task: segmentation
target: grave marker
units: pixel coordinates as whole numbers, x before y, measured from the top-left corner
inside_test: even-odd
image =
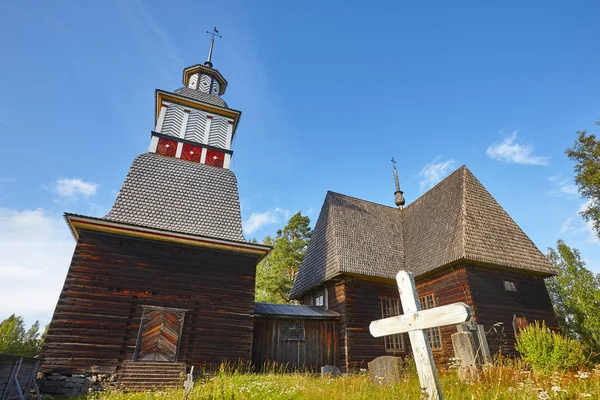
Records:
[[[387,318],[371,322],[369,328],[372,335],[376,337],[408,332],[421,387],[425,390],[430,400],[442,400],[443,397],[431,348],[425,329],[450,325],[454,325],[468,321],[471,317],[471,310],[465,303],[456,303],[421,311],[413,275],[408,271],[400,270],[396,277],[401,303],[404,311],[404,315]]]

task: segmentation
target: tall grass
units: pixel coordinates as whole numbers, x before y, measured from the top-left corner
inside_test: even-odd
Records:
[[[367,374],[344,375],[336,378],[323,378],[307,373],[282,373],[275,367],[270,372],[257,374],[243,368],[226,365],[220,371],[210,378],[198,379],[188,399],[225,400],[245,399],[284,400],[310,400],[365,399],[372,400],[395,399],[421,399],[421,391],[417,377],[408,371],[399,383],[393,386],[381,387],[372,384]],[[440,379],[445,398],[449,400],[458,399],[470,400],[477,399],[572,399],[588,398],[600,399],[600,369],[587,372],[546,374],[527,371],[520,361],[498,359],[493,365],[484,368],[479,382],[468,384],[459,381],[455,371],[440,370]],[[88,395],[86,399],[145,400],[150,399],[181,400],[184,396],[183,390],[130,393],[116,392],[102,392]]]

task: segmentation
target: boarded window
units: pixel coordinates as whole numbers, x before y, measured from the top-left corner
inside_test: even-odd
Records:
[[[298,320],[294,320],[292,321],[285,321],[282,330],[282,340],[289,341],[304,341],[305,338],[304,321]]]
[[[432,350],[442,350],[442,345],[440,329],[439,326],[435,328],[430,328],[425,330],[427,333]],[[433,293],[423,296],[419,297],[420,306],[422,310],[430,309],[435,307],[435,299]]]
[[[511,281],[508,281],[504,280],[503,282],[505,291],[510,292],[517,292],[517,288],[515,283]]]
[[[400,315],[400,300],[392,298],[385,298],[384,297],[380,298],[381,303],[382,318],[394,317]],[[392,335],[384,336],[384,341],[385,351],[400,351],[404,349],[404,343],[402,334],[396,334]]]

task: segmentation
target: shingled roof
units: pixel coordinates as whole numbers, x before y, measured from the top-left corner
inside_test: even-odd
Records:
[[[183,88],[175,89],[174,93],[190,98],[208,103],[222,107],[228,108],[227,103],[219,96],[212,94],[202,92],[198,90],[191,89],[186,87],[181,87]]]
[[[547,276],[557,273],[556,269],[468,169],[462,166],[403,210],[372,203],[333,192],[327,194],[310,243],[291,292],[291,297],[297,297],[304,292],[341,272],[392,279],[400,269],[406,269],[418,276],[459,261],[469,261],[531,271]]]
[[[135,158],[119,194],[110,212],[105,216],[106,220],[195,235],[237,241],[243,241],[239,200],[236,177],[230,170],[170,157],[165,157],[152,153],[144,153]]]

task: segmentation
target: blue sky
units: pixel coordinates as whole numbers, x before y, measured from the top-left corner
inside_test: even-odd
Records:
[[[229,82],[224,100],[244,113],[236,135],[232,167],[238,178],[246,238],[262,238],[281,227],[289,215],[300,210],[315,221],[327,189],[393,206],[394,187],[390,159],[394,155],[408,204],[461,164],[466,164],[544,253],[559,237],[580,250],[592,270],[600,273],[600,244],[577,214],[584,202],[576,193],[571,163],[563,153],[581,129],[598,130],[594,123],[600,116],[600,43],[597,30],[598,2],[504,2],[495,6],[478,2],[430,2],[426,5],[391,2],[370,3],[354,1],[168,2],[163,1],[29,2],[6,0],[0,3],[0,138],[5,147],[0,158],[0,281],[0,320],[13,312],[48,323],[70,262],[74,243],[60,215],[66,211],[102,217],[109,210],[134,157],[147,150],[153,124],[154,88],[173,90],[181,86],[182,68],[205,60],[210,37],[204,33],[216,25],[224,37],[216,42],[213,61]]]

